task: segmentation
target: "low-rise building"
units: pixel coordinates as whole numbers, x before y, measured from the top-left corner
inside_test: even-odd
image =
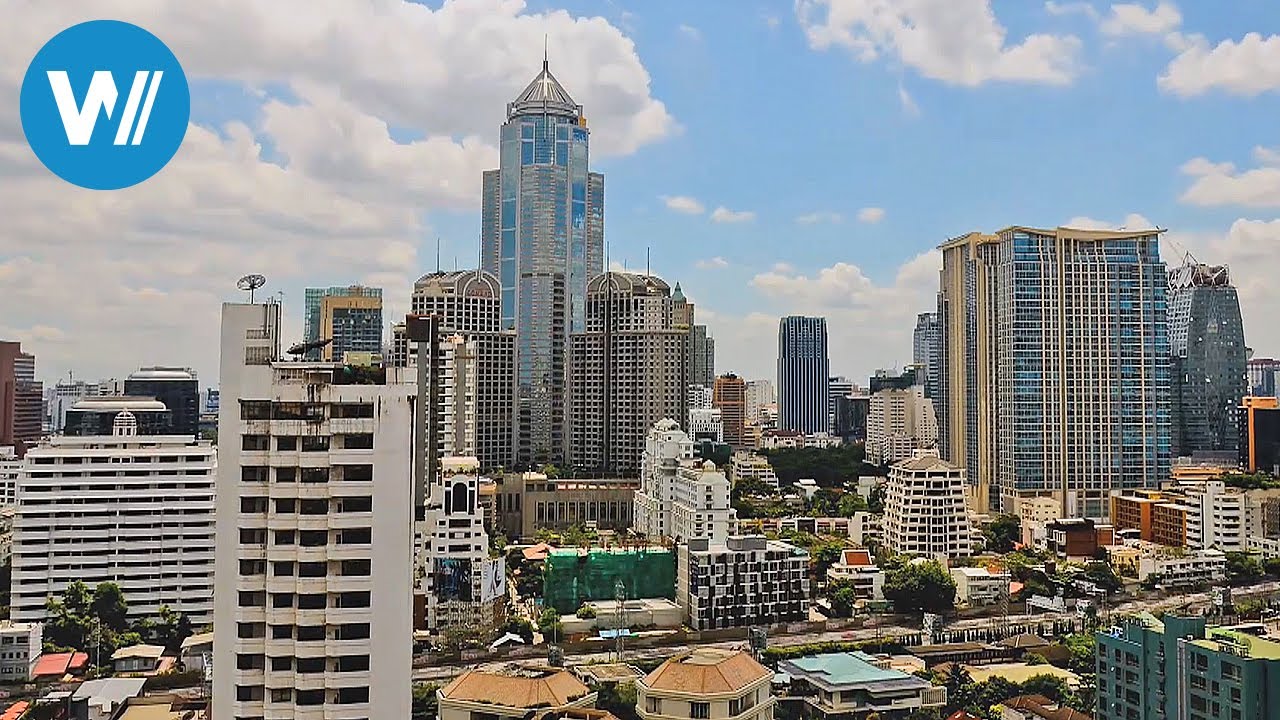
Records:
[[[561,620],[565,635],[569,636],[590,633],[597,631],[623,628],[631,630],[648,629],[675,629],[681,627],[683,620],[683,611],[675,602],[665,598],[639,598],[620,601],[614,600],[593,600],[582,604],[590,610],[589,617],[581,618],[576,615],[563,615]]]
[[[32,673],[43,647],[43,624],[38,622],[24,623],[7,621],[0,621],[0,682],[7,683],[25,682],[32,678]]]
[[[881,717],[898,717],[922,708],[941,708],[946,702],[946,688],[937,686],[917,676],[890,668],[890,658],[874,656],[855,651],[808,656],[779,662],[779,673],[790,680],[789,695],[802,698],[809,711],[802,714],[806,717],[835,718],[864,717],[875,712]]]
[[[568,671],[554,669],[533,669],[503,673],[469,670],[437,691],[438,720],[514,720],[544,713],[594,707],[598,696]]]
[[[992,572],[986,568],[972,567],[957,567],[951,569],[951,574],[956,583],[956,601],[961,604],[975,607],[999,604],[1009,597],[1010,575],[1004,572]]]
[[[883,589],[885,574],[876,564],[869,551],[862,549],[844,549],[837,561],[828,568],[826,580],[829,584],[845,582],[853,589],[858,600],[874,602],[884,601]]]
[[[821,449],[837,447],[843,443],[842,438],[825,432],[807,434],[796,431],[774,429],[762,431],[759,448],[765,450],[804,448],[817,448]]]
[[[1159,586],[1166,588],[1180,588],[1212,585],[1223,582],[1227,575],[1225,554],[1216,550],[1202,550],[1171,554],[1157,551],[1139,558],[1138,565],[1138,579],[1143,582],[1154,576]]]
[[[591,526],[603,530],[620,530],[632,527],[634,494],[641,484],[636,478],[604,478],[600,479],[550,478],[540,472],[506,475],[496,490],[494,513],[495,525],[508,539],[532,540],[540,527],[561,532],[573,526]]]
[[[669,659],[637,683],[637,713],[641,720],[772,720],[777,700],[770,692],[773,673],[745,652],[706,647],[699,647]]]
[[[1000,713],[1001,720],[1091,720],[1092,716],[1051,700],[1045,696],[1036,694],[1017,696],[1001,702],[995,707]]]
[[[203,671],[206,665],[211,665],[212,661],[213,633],[209,632],[193,634],[181,642],[179,659],[184,671]]]
[[[680,546],[678,555],[676,593],[688,625],[697,630],[772,624],[804,619],[807,615],[809,592],[808,566],[809,556],[805,550],[785,542],[767,540],[764,536],[729,536],[723,544],[713,544],[706,538],[692,540]]]
[[[1086,518],[1061,518],[1046,524],[1046,549],[1070,560],[1082,560],[1094,558],[1102,547],[1114,544],[1114,528],[1109,524],[1102,524]]]
[[[119,648],[111,656],[113,670],[117,675],[132,674],[142,675],[155,674],[160,667],[165,649],[163,646],[140,644]]]
[[[738,451],[734,454],[730,461],[729,474],[734,485],[745,481],[759,481],[776,491],[779,486],[779,481],[770,463],[766,457],[752,453]]]
[[[688,411],[688,434],[695,443],[704,440],[709,440],[716,443],[723,443],[723,425],[720,408],[697,408],[691,407]]]

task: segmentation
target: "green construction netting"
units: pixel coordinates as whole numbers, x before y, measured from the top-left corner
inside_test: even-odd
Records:
[[[551,553],[545,562],[544,575],[544,601],[562,614],[575,612],[585,601],[615,599],[615,582],[620,578],[624,585],[626,598],[675,598],[676,559],[672,551],[663,549],[631,550],[614,550],[594,549],[587,552],[572,550],[558,550]]]

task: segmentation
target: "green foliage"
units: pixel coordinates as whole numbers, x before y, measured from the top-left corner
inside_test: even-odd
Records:
[[[558,611],[552,607],[545,608],[538,620],[537,627],[539,632],[544,636],[544,640],[548,642],[558,642],[564,638],[563,627],[560,620],[561,617]]]
[[[620,720],[640,720],[636,711],[637,693],[634,682],[605,683],[599,687],[596,705],[598,709],[609,711]]]
[[[850,581],[842,580],[831,584],[828,588],[828,594],[834,617],[851,617],[857,598],[856,593]]]
[[[1077,633],[1066,636],[1062,642],[1069,652],[1068,669],[1082,675],[1094,672],[1096,661],[1096,636],[1092,633]]]
[[[863,446],[858,444],[846,444],[831,448],[789,448],[764,451],[781,483],[792,484],[803,478],[812,478],[821,487],[840,487],[849,479],[868,474],[875,474],[876,468],[865,463]]]
[[[908,563],[885,572],[884,597],[894,603],[894,608],[899,612],[945,612],[953,609],[956,589],[956,582],[937,560],[919,563]]]
[[[1230,581],[1249,581],[1256,580],[1263,575],[1263,565],[1256,556],[1243,552],[1225,552],[1228,577]]]
[[[1044,656],[1036,653],[1027,653],[1024,658],[1025,664],[1032,666],[1048,664]]]
[[[1007,553],[1013,551],[1016,544],[1021,541],[1021,529],[1020,518],[1013,515],[1002,514],[995,517],[983,530],[987,549],[999,553]]]
[[[128,605],[120,589],[115,583],[101,583],[91,590],[84,582],[77,581],[68,586],[61,599],[51,597],[46,604],[44,636],[46,649],[50,651],[67,650],[91,651],[91,661],[96,658],[101,662],[108,658],[116,649],[145,642],[162,645],[175,652],[183,640],[192,634],[190,620],[166,606],[161,607],[157,617],[144,619],[130,626],[128,622]]]
[[[436,693],[439,688],[437,684],[429,683],[414,685],[412,690],[411,713],[410,720],[435,720],[438,715],[438,703]]]
[[[824,641],[795,645],[767,647],[761,654],[761,663],[775,668],[777,662],[800,657],[830,653],[857,651],[891,653],[900,653],[906,649],[900,644],[892,640],[878,641]]]
[[[1088,581],[1109,592],[1114,592],[1122,588],[1123,584],[1119,577],[1115,574],[1107,562],[1092,561],[1086,564],[1083,576]]]
[[[1269,558],[1263,561],[1263,568],[1266,574],[1275,577],[1280,577],[1280,557],[1275,558]]]
[[[1224,475],[1220,478],[1227,486],[1245,489],[1271,489],[1280,488],[1280,478],[1261,472],[1250,474],[1233,473]]]
[[[552,464],[545,464],[540,468],[539,472],[544,475],[549,479],[557,479],[561,477],[561,472],[559,468]]]
[[[525,618],[512,615],[508,617],[506,622],[502,629],[502,633],[512,633],[521,637],[527,645],[533,643],[534,626],[532,622]]]
[[[177,672],[173,671],[147,678],[144,684],[144,691],[149,692],[159,692],[176,688],[187,688],[200,686],[204,679],[204,672],[200,670]]]
[[[811,515],[822,517],[852,517],[855,513],[867,511],[867,501],[855,492],[850,492],[829,488],[820,488],[815,494],[810,504]]]
[[[585,603],[580,606],[576,612],[576,616],[580,619],[592,619],[596,617],[596,612],[594,608],[588,604]]]
[[[868,511],[878,515],[884,513],[884,505],[887,489],[885,483],[879,483],[874,485],[869,493],[868,502]]]

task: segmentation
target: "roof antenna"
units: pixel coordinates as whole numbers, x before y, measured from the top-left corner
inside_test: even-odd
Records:
[[[544,33],[544,57],[543,68],[544,72],[548,70],[549,65],[548,58],[548,35]]]
[[[650,265],[650,248],[646,245],[646,276],[651,278]]]
[[[439,236],[437,236],[436,261],[436,271],[438,274],[441,270],[441,262],[440,258],[441,246],[441,241]]]

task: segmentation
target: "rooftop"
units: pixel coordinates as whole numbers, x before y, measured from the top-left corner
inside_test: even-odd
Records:
[[[888,684],[903,688],[929,686],[928,681],[907,673],[879,666],[879,659],[861,652],[855,651],[809,656],[781,662],[778,669],[794,677],[800,677],[812,683],[829,688],[841,688],[849,686],[881,685]]]
[[[450,700],[475,702],[514,708],[560,707],[589,694],[590,690],[569,672],[546,669],[520,674],[507,674],[474,670],[470,670],[455,679],[439,691],[441,697]]]
[[[976,683],[983,682],[994,677],[1001,677],[1016,683],[1023,683],[1036,675],[1050,675],[1061,679],[1073,688],[1079,687],[1080,681],[1080,676],[1068,670],[1047,664],[1031,665],[1020,663],[998,663],[979,665],[963,665],[965,669]]]
[[[685,693],[704,694],[730,693],[741,690],[762,679],[772,677],[773,673],[743,651],[734,651],[708,647],[700,647],[667,660],[643,680],[644,685],[651,689]]]
[[[1023,695],[1006,700],[999,704],[1013,710],[1018,710],[1044,720],[1090,720],[1090,716],[1068,707],[1061,706],[1042,695]]]
[[[550,71],[548,60],[544,57],[541,71],[526,87],[508,107],[508,117],[523,114],[551,114],[581,117],[581,109]]]
[[[1244,650],[1248,658],[1268,660],[1280,660],[1280,643],[1234,630],[1220,629],[1209,629],[1207,633],[1209,638],[1192,641],[1199,647],[1221,652],[1237,652]]]
[[[163,646],[139,644],[118,649],[113,653],[111,658],[114,662],[116,660],[137,658],[148,659],[159,659],[163,654],[165,649]]]

